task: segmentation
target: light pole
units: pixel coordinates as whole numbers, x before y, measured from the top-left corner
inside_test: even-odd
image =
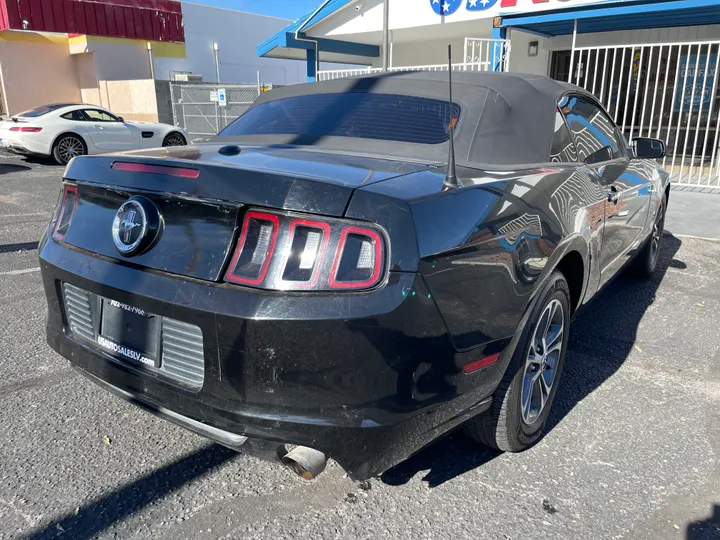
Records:
[[[155,80],[154,67],[154,63],[152,51],[152,45],[151,41],[146,43],[148,54],[150,71],[151,75],[151,79]]]
[[[217,42],[213,42],[213,47],[215,58],[216,76],[216,80],[219,84],[220,83],[220,79],[219,58],[219,46]]]

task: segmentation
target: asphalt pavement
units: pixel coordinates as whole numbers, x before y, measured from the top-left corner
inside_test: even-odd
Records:
[[[36,245],[56,203],[62,168],[1,155],[0,160],[0,460],[0,538],[165,538],[174,540],[212,538],[305,538],[646,539],[720,539],[720,242],[695,238],[720,223],[720,194],[699,204],[712,206],[703,218],[708,225],[684,234],[688,197],[673,193],[659,272],[651,282],[621,278],[579,315],[572,328],[570,347],[548,434],[537,446],[521,454],[498,454],[478,446],[459,433],[443,439],[378,478],[356,485],[334,464],[315,481],[305,482],[277,464],[266,445],[253,443],[237,454],[149,415],[111,395],[75,374],[44,342],[45,303],[39,277]]]

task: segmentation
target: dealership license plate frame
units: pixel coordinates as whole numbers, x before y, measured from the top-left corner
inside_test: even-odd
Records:
[[[160,343],[161,339],[162,317],[145,311],[135,307],[99,296],[100,306],[100,324],[97,335],[97,343],[101,348],[125,361],[138,365],[159,369],[161,365]],[[129,332],[135,332],[135,336],[129,337]],[[144,341],[143,345],[138,341]]]

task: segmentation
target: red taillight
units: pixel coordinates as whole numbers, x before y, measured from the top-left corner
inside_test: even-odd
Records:
[[[63,192],[62,200],[57,218],[52,228],[53,232],[53,237],[59,240],[64,240],[72,221],[73,217],[78,205],[78,190],[77,186],[65,185]]]
[[[272,290],[330,290],[337,289],[356,290],[372,288],[380,282],[384,268],[385,241],[381,232],[370,226],[351,225],[345,220],[330,218],[319,219],[288,214],[251,210],[245,215],[239,241],[225,276],[225,281]]]
[[[15,126],[10,128],[10,131],[14,132],[35,133],[42,131],[43,127],[25,127]]]
[[[331,233],[330,224],[306,219],[294,219],[290,222],[288,235],[285,260],[283,266],[282,280],[288,288],[311,289],[317,285],[327,249]]]
[[[278,216],[259,212],[248,212],[245,217],[239,243],[225,277],[227,281],[240,284],[251,285],[259,285],[265,278],[275,247],[279,230],[279,221]]]
[[[382,252],[382,243],[379,235],[373,230],[359,227],[350,226],[343,228],[330,275],[329,280],[330,287],[337,289],[366,288],[374,285],[377,281],[381,270]]]
[[[114,162],[111,167],[112,169],[133,172],[159,174],[194,179],[199,177],[199,170],[190,168],[177,167],[160,165],[155,165],[132,162]]]

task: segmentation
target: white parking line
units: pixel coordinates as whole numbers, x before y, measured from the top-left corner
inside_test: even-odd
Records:
[[[680,234],[676,234],[672,233],[672,235],[678,238],[685,238],[703,240],[711,241],[716,242],[720,242],[720,238],[714,237],[706,237],[690,235]]]
[[[0,216],[0,218],[10,218],[19,217],[40,216],[46,216],[50,214],[47,212],[34,212],[32,213],[7,214]]]
[[[38,267],[34,267],[36,268],[31,268],[19,270],[8,271],[4,272],[0,272],[0,276],[5,275],[19,275],[31,273],[36,272],[37,272],[41,269]]]

